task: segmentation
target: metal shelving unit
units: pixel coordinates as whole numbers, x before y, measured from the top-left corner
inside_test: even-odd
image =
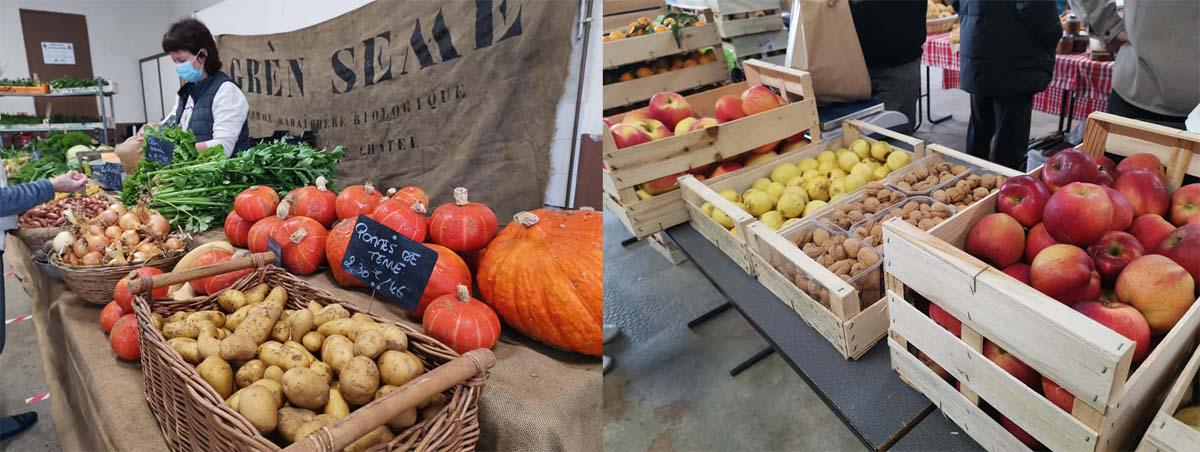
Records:
[[[98,131],[104,144],[112,145],[109,134],[109,127],[115,127],[115,107],[113,97],[117,92],[116,87],[106,92],[104,88],[107,81],[101,78],[96,78],[96,90],[92,92],[42,93],[26,93],[0,92],[0,98],[7,97],[95,97],[99,106],[100,122],[82,123],[57,123],[6,125],[0,125],[0,133],[13,132],[88,130]],[[0,147],[4,146],[3,138],[0,134]],[[105,97],[108,101],[108,106],[105,105]]]

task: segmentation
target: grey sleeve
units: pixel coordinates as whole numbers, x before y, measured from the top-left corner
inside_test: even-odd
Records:
[[[1100,38],[1107,43],[1124,30],[1123,20],[1119,14],[1115,0],[1068,0],[1073,13],[1085,24],[1089,27],[1093,36]]]
[[[0,217],[18,215],[38,205],[53,199],[54,193],[53,187],[48,179],[44,179],[35,182],[0,188]]]

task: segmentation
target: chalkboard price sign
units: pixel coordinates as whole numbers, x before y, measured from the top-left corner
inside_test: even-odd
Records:
[[[101,187],[107,190],[117,191],[122,190],[123,186],[124,166],[118,163],[106,162],[99,164],[92,164],[92,176]]]
[[[365,216],[360,216],[352,232],[341,266],[348,274],[367,283],[376,293],[410,311],[415,311],[437,261],[437,252],[406,237]]]
[[[172,162],[174,146],[173,142],[152,136],[146,136],[146,158],[158,162],[168,165]]]

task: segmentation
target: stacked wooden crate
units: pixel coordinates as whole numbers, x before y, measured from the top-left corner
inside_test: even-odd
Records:
[[[668,0],[672,6],[683,9],[710,9],[725,49],[738,63],[751,58],[782,65],[786,54],[788,38],[783,19],[780,0]]]
[[[666,6],[663,0],[604,0],[603,5],[603,32],[607,33],[611,31],[624,29],[630,23],[641,17],[653,18],[666,12]]]
[[[715,25],[711,23],[681,28],[678,37],[673,32],[660,32],[647,35],[608,40],[603,45],[603,63],[605,72],[619,72],[631,74],[628,80],[616,81],[603,86],[604,109],[609,110],[638,104],[647,100],[656,93],[665,91],[682,92],[723,82],[729,78],[726,66],[722,59],[716,58],[704,63],[688,62],[687,66],[671,69],[661,73],[648,73],[641,76],[633,76],[637,67],[646,68],[661,58],[684,58],[706,48],[719,48],[720,42]],[[642,16],[652,21],[658,16]]]

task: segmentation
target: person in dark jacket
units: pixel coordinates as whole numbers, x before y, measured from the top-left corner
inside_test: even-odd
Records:
[[[1062,33],[1055,2],[1051,0],[961,0],[957,8],[960,18],[961,47],[960,52],[961,88],[971,94],[971,115],[967,137],[967,149],[970,154],[1016,169],[1021,167],[1028,144],[1033,96],[1047,87],[1052,77],[1055,64],[1055,47]]]
[[[920,89],[920,62],[926,37],[925,16],[928,5],[927,0],[849,0],[851,13],[870,78],[873,97],[883,102],[886,109],[902,113],[909,119],[908,130],[916,120],[915,111]],[[838,0],[830,0],[831,6]]]
[[[51,200],[56,192],[72,192],[82,187],[89,180],[85,175],[72,171],[51,179],[42,180],[13,186],[7,186],[7,175],[0,164],[0,264],[3,260],[4,242],[7,231],[16,228],[16,216],[33,207]],[[0,417],[0,440],[5,440],[27,429],[36,423],[38,415],[34,412],[27,412],[16,415]],[[5,289],[4,278],[0,276],[0,313],[5,312]],[[0,352],[2,352],[5,344],[5,325],[0,323]]]

